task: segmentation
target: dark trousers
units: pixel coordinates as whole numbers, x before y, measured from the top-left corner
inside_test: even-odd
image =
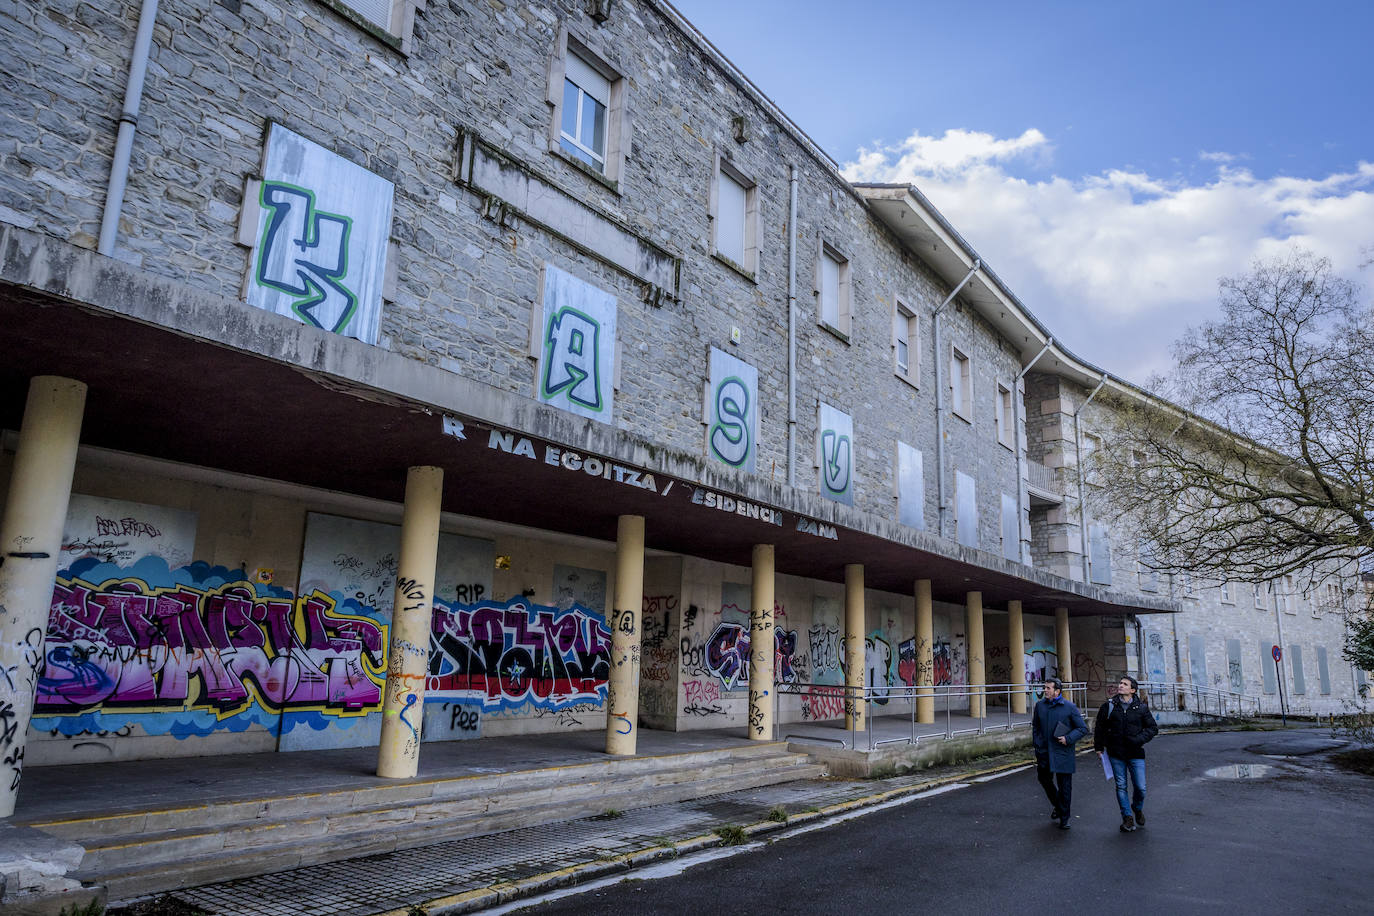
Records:
[[[1072,773],[1051,773],[1048,763],[1037,763],[1037,770],[1038,780],[1055,810],[1059,813],[1061,820],[1069,819],[1072,793]]]

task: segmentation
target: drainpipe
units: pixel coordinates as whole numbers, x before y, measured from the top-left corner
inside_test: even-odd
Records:
[[[1074,418],[1076,459],[1079,467],[1077,488],[1078,492],[1080,529],[1081,557],[1084,585],[1091,585],[1090,576],[1089,549],[1086,516],[1086,506],[1081,459],[1083,446],[1082,445],[1081,418],[1082,413],[1104,386],[1107,376],[1104,372],[1101,380],[1091,394],[1075,412]]]
[[[791,489],[796,486],[796,314],[796,230],[798,190],[797,169],[793,164],[789,169],[788,265],[788,383],[787,484]]]
[[[1024,464],[1025,456],[1021,441],[1020,425],[1021,398],[1019,390],[1023,378],[1053,344],[1054,339],[1051,335],[1042,349],[1018,374],[1013,384],[1012,392],[1013,420],[1012,429],[1017,471],[1017,549],[1021,562],[1028,563],[1028,550],[1023,547],[1024,542],[1022,525],[1025,511],[1025,480],[1027,469]]]
[[[935,310],[933,314],[933,331],[936,383],[936,409],[938,505],[938,535],[945,537],[948,509],[947,504],[945,470],[945,416],[946,410],[944,376],[944,361],[941,349],[941,313],[981,268],[981,259],[975,259],[969,271]]]
[[[158,4],[157,0],[143,0],[130,66],[101,225],[97,250],[102,255],[113,256],[120,217],[126,188],[130,159]]]

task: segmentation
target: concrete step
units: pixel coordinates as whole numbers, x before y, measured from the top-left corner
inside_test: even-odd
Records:
[[[412,830],[433,823],[454,823],[551,805],[571,806],[587,800],[604,811],[606,797],[681,798],[680,787],[698,784],[708,787],[744,774],[765,774],[804,763],[804,756],[780,752],[770,755],[750,755],[740,760],[716,760],[703,766],[694,761],[673,769],[621,774],[612,771],[600,779],[560,779],[555,772],[538,783],[489,795],[468,795],[439,799],[414,799],[386,805],[314,812],[300,817],[256,818],[218,825],[212,829],[197,827],[86,838],[82,870],[101,871],[137,863],[149,863],[319,838],[328,835],[341,840],[352,834],[372,834],[379,830]]]
[[[528,787],[567,781],[598,781],[612,774],[623,776],[672,770],[690,764],[705,766],[724,760],[742,761],[773,756],[786,747],[786,742],[760,742],[734,747],[665,755],[620,758],[563,766],[433,779],[422,778],[315,792],[292,793],[275,797],[224,801],[209,804],[167,808],[113,810],[87,814],[77,818],[37,821],[31,825],[57,836],[79,840],[147,834],[200,827],[208,828],[251,821],[271,821],[336,812],[386,808],[431,800],[497,796]]]
[[[824,768],[801,755],[779,754],[760,760],[771,765],[762,767],[735,767],[732,772],[699,772],[699,778],[668,782],[653,788],[634,788],[609,781],[578,797],[524,805],[502,804],[495,810],[406,822],[374,822],[359,829],[326,831],[308,836],[274,836],[269,832],[258,832],[258,846],[223,845],[209,849],[182,842],[177,857],[158,861],[100,854],[83,862],[77,877],[107,885],[112,900],[380,853],[594,815],[610,809],[625,810],[824,776]]]

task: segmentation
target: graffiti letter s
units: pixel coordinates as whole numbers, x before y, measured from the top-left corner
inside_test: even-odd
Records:
[[[733,376],[724,380],[715,390],[715,420],[711,427],[709,441],[712,452],[722,461],[735,467],[741,467],[746,463],[752,446],[749,427],[747,421],[750,402],[749,390],[739,378]]]

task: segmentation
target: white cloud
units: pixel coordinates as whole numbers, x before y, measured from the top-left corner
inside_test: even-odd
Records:
[[[1295,243],[1331,258],[1338,271],[1356,277],[1362,249],[1374,243],[1374,164],[1361,161],[1355,171],[1311,179],[1285,177],[1259,178],[1235,164],[1242,156],[1207,151],[1198,157],[1214,166],[1214,175],[1200,184],[1123,169],[1074,178],[1056,176],[1028,179],[1012,172],[1043,173],[1053,145],[1041,131],[1032,129],[1008,140],[967,130],[950,130],[938,138],[915,133],[899,144],[861,149],[843,171],[852,182],[915,183],[1061,341],[1082,357],[1138,382],[1169,364],[1169,345],[1186,326],[1214,315],[1218,278],[1244,272],[1256,257],[1267,257]]]

